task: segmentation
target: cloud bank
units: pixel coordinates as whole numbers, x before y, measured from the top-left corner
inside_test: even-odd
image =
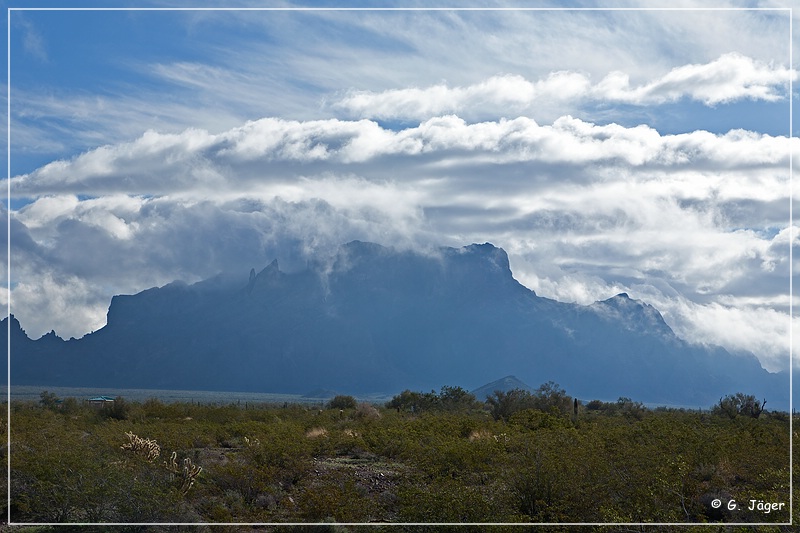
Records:
[[[22,281],[12,290],[15,312],[33,337],[53,329],[65,336],[78,336],[103,325],[105,308],[113,293],[133,292],[180,278],[192,282],[222,271],[247,271],[277,258],[285,269],[302,268],[311,257],[330,254],[342,243],[356,238],[412,249],[490,241],[510,252],[515,277],[541,295],[587,304],[624,290],[660,308],[677,331],[692,340],[756,352],[769,369],[779,369],[787,351],[787,317],[788,249],[798,244],[785,227],[788,215],[790,139],[738,130],[719,135],[701,131],[665,136],[646,126],[599,125],[568,116],[544,126],[527,117],[475,123],[450,115],[428,119],[416,126],[395,131],[367,119],[297,121],[265,118],[216,134],[194,128],[173,135],[149,131],[132,142],[100,147],[68,160],[53,162],[11,181],[12,194],[36,199],[12,214],[12,269]],[[65,314],[67,302],[81,310]],[[749,334],[758,330],[776,333],[766,336]],[[728,334],[732,323],[740,334]]]
[[[216,191],[239,186],[270,185],[301,175],[324,172],[357,171],[367,177],[391,178],[402,181],[451,176],[460,167],[479,168],[492,165],[531,164],[531,176],[538,166],[585,168],[589,166],[611,167],[628,170],[647,167],[648,171],[708,170],[712,168],[728,172],[754,169],[761,174],[789,167],[790,140],[736,129],[721,136],[702,131],[666,136],[647,126],[628,128],[614,124],[598,125],[567,116],[549,125],[540,125],[528,117],[470,124],[454,114],[429,119],[415,127],[394,131],[369,120],[347,121],[335,119],[299,122],[267,117],[216,135],[192,128],[179,134],[161,134],[150,130],[133,142],[100,147],[68,160],[56,161],[10,181],[13,196],[30,196],[68,192],[88,194],[123,192],[134,194],[159,194],[179,192]],[[386,165],[395,160],[398,166]]]

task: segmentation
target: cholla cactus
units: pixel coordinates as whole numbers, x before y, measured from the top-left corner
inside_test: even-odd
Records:
[[[195,478],[199,475],[202,470],[202,467],[193,464],[191,459],[187,457],[183,462],[183,480],[181,488],[181,492],[184,494],[193,486]]]
[[[202,470],[202,467],[193,464],[192,460],[188,457],[184,459],[182,468],[179,468],[177,461],[177,452],[172,452],[170,462],[165,461],[164,464],[165,468],[171,473],[171,479],[174,479],[176,474],[181,474],[182,476],[180,489],[182,494],[186,494],[193,485],[195,479]]]
[[[126,432],[129,442],[122,445],[120,449],[128,450],[138,455],[145,457],[147,461],[151,462],[160,456],[160,447],[155,440],[140,438],[132,432]]]
[[[179,472],[177,461],[176,462],[177,456],[177,452],[172,451],[170,462],[164,461],[163,466],[170,472],[174,474]]]

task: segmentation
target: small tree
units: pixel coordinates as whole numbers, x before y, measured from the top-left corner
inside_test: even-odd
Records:
[[[521,389],[512,389],[506,392],[497,390],[486,399],[486,404],[489,408],[492,417],[496,420],[502,419],[507,421],[511,415],[521,410],[531,408],[537,408],[537,399],[528,391]]]
[[[640,402],[635,401],[627,397],[619,397],[614,407],[614,410],[626,417],[630,417],[640,419],[642,418],[646,410],[645,406]]]
[[[61,405],[61,410],[66,414],[71,415],[77,413],[81,409],[81,405],[76,398],[72,397],[66,397]]]
[[[428,411],[437,408],[441,402],[441,398],[433,391],[426,393],[417,392],[409,390],[405,390],[399,394],[393,397],[390,401],[385,404],[388,409],[410,410],[414,412]]]
[[[442,409],[449,411],[454,411],[467,410],[479,408],[481,404],[477,400],[475,396],[459,386],[442,386],[439,396],[439,403]]]
[[[337,395],[328,402],[328,408],[333,409],[355,409],[357,405],[357,401],[353,396],[345,395]]]
[[[534,393],[536,408],[546,412],[555,407],[560,412],[566,414],[570,412],[572,407],[572,398],[566,394],[566,391],[553,381],[549,381],[538,388]]]
[[[408,410],[417,407],[421,402],[421,394],[407,389],[396,395],[388,402],[384,405],[389,409]]]
[[[59,399],[56,395],[45,390],[40,393],[40,403],[44,408],[49,409],[55,409],[59,404]]]
[[[119,420],[126,420],[130,413],[130,405],[119,395],[115,400],[108,405],[104,405],[101,412],[104,417]]]
[[[506,420],[516,412],[526,409],[536,409],[543,412],[549,412],[555,410],[563,414],[569,414],[572,410],[572,399],[556,382],[548,381],[532,393],[522,389],[513,389],[506,392],[496,391],[486,399],[486,404],[495,420],[502,419]]]
[[[764,398],[760,406],[754,395],[747,395],[744,400],[742,405],[741,412],[743,415],[747,415],[753,418],[758,418],[763,411],[766,403],[766,399]]]
[[[754,395],[746,395],[743,393],[739,392],[733,395],[728,395],[720,399],[719,403],[713,407],[712,412],[722,416],[727,416],[732,419],[738,416],[749,416],[757,419],[764,410],[766,399],[759,404]]]
[[[602,409],[606,406],[606,404],[600,400],[595,399],[590,401],[586,404],[586,409],[590,411],[598,411]]]

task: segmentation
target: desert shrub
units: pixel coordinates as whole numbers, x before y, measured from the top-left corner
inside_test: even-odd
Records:
[[[238,456],[226,462],[214,464],[209,464],[204,475],[206,482],[198,486],[198,498],[205,500],[234,492],[249,506],[256,506],[260,498],[270,495],[277,499],[283,491],[278,484],[280,473],[277,468],[265,466],[258,467],[251,462],[246,457]],[[245,518],[243,515],[236,518]]]
[[[599,411],[603,409],[605,405],[605,403],[600,400],[590,400],[586,405],[586,409],[590,411]]]
[[[128,419],[130,413],[131,407],[122,397],[118,396],[115,400],[108,405],[104,405],[100,412],[102,417],[118,420],[124,420]]]
[[[147,418],[155,418],[160,419],[175,418],[179,416],[177,411],[181,408],[179,404],[168,405],[155,398],[150,398],[140,405],[138,410],[141,412],[142,417]]]
[[[788,423],[790,417],[789,413],[785,412],[777,411],[772,411],[764,413],[770,418],[777,421],[782,422]]]
[[[541,522],[576,521],[597,522],[597,507],[604,503],[602,497],[605,492],[597,488],[603,486],[604,476],[608,469],[607,460],[597,448],[596,441],[572,427],[565,427],[563,416],[543,413],[537,410],[525,410],[514,415],[520,420],[526,421],[526,415],[531,415],[537,431],[514,434],[508,444],[508,461],[502,473],[502,482],[507,488],[513,509],[528,521]],[[592,506],[586,506],[585,501],[592,501]],[[547,420],[553,425],[542,424]]]
[[[586,410],[593,415],[612,416],[620,416],[632,419],[640,419],[645,415],[648,410],[642,403],[633,400],[627,397],[620,397],[614,402],[604,402],[600,400],[592,400],[586,404]],[[656,410],[665,410],[665,408],[656,408]]]
[[[175,506],[180,496],[170,484],[166,472],[146,460],[119,448],[119,433],[116,442],[107,442],[101,434],[89,434],[70,419],[45,417],[15,420],[12,439],[18,446],[11,458],[12,482],[12,513],[14,521],[27,522],[142,522],[174,517],[180,514]]]
[[[309,479],[300,486],[296,498],[299,514],[303,521],[314,522],[326,521],[333,522],[367,522],[374,521],[381,513],[379,507],[355,472],[348,470],[335,470],[317,475],[313,479]]]
[[[407,522],[454,523],[487,522],[519,522],[521,517],[512,510],[504,493],[491,486],[476,486],[463,483],[461,480],[449,478],[439,478],[431,480],[412,478],[405,482],[398,489],[399,520]]]
[[[715,416],[694,411],[649,410],[626,397],[617,402],[598,402],[599,410],[587,407],[585,420],[575,423],[552,405],[547,411],[531,405],[494,420],[485,413],[466,410],[450,411],[439,407],[411,416],[387,411],[374,421],[298,407],[245,409],[228,406],[130,403],[131,415],[128,419],[101,417],[89,407],[80,407],[75,415],[65,416],[65,408],[45,409],[35,401],[11,403],[13,454],[2,457],[11,463],[11,517],[18,522],[289,522],[326,520],[461,521],[692,522],[726,520],[782,522],[789,513],[716,514],[710,503],[714,495],[787,502],[789,416]],[[187,458],[204,468],[190,491],[182,491],[178,472],[171,481],[163,464],[174,450],[178,466]],[[163,454],[150,462],[147,454],[122,448],[126,431],[158,442]],[[324,427],[328,437],[306,438],[306,431]],[[388,472],[377,486],[368,473]],[[642,416],[624,416],[626,409]]]
[[[535,408],[536,404],[536,400],[530,392],[522,389],[513,389],[506,392],[500,391],[496,391],[486,399],[486,404],[494,420],[507,420],[516,412],[525,409]]]
[[[738,392],[738,393],[721,398],[717,405],[715,405],[711,411],[715,414],[732,418],[739,416],[748,416],[754,418],[758,418],[764,410],[765,400],[760,404],[755,396]]]
[[[409,411],[415,413],[432,410],[437,405],[438,401],[438,396],[433,390],[429,393],[413,392],[415,391],[405,390],[399,394],[393,397],[390,401],[386,403],[386,408],[403,411]]]
[[[535,430],[545,428],[550,428],[567,427],[571,426],[569,419],[560,414],[557,410],[553,409],[546,413],[541,410],[528,408],[514,413],[508,419],[508,424],[523,427],[529,430]]]
[[[311,439],[306,437],[306,432],[300,424],[275,424],[259,438],[260,444],[240,450],[241,456],[255,468],[272,470],[275,481],[283,483],[287,486],[296,484],[307,475],[311,467],[312,453],[317,445],[316,442],[328,439]]]
[[[477,438],[471,440],[458,437],[442,438],[432,446],[427,446],[427,453],[415,461],[421,470],[425,472],[432,478],[442,478],[463,479],[466,483],[485,484],[490,480],[492,472],[506,461],[507,456],[505,447],[511,437],[505,433],[499,433],[486,436],[481,435]]]
[[[482,403],[478,401],[473,394],[458,386],[443,386],[440,391],[439,396],[439,402],[441,409],[451,412],[466,411],[480,409],[482,408]]]
[[[45,390],[40,393],[40,405],[47,409],[55,409],[59,406],[60,402],[59,398],[55,394]]]
[[[479,409],[483,406],[473,395],[462,388],[457,386],[443,386],[438,394],[433,390],[428,393],[416,392],[406,390],[395,396],[386,405],[387,409],[416,412],[440,411],[457,412]]]
[[[357,400],[353,396],[345,395],[338,395],[333,398],[326,404],[329,409],[355,409],[357,405]]]
[[[519,411],[526,409],[536,409],[546,412],[553,410],[566,414],[571,413],[573,408],[572,398],[557,384],[551,381],[542,385],[532,393],[522,389],[513,389],[506,392],[496,391],[485,400],[491,414],[495,420],[508,420],[510,416]]]
[[[83,407],[79,401],[73,397],[68,397],[63,400],[61,407],[61,412],[66,415],[70,416],[75,415],[81,411]]]
[[[329,441],[331,446],[326,450],[329,455],[356,455],[358,456],[368,454],[365,443],[362,436],[364,432],[363,429],[344,428],[343,430],[331,432]]]
[[[405,457],[410,457],[423,452],[424,442],[419,438],[421,434],[418,426],[408,419],[383,417],[378,423],[372,424],[367,431],[363,431],[360,435],[361,440],[368,451],[382,457],[393,460]]]
[[[630,418],[641,419],[647,411],[643,404],[626,397],[620,397],[615,404],[615,411],[626,417]]]
[[[567,392],[552,380],[543,384],[536,389],[533,394],[534,400],[534,408],[544,411],[549,411],[553,409],[565,414],[571,413],[573,409],[573,399],[565,393]]]

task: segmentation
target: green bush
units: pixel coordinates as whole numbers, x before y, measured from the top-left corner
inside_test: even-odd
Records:
[[[44,408],[49,409],[54,409],[58,407],[60,403],[59,398],[55,394],[45,390],[40,393],[40,403]]]
[[[486,399],[486,404],[494,420],[508,420],[515,412],[525,409],[530,409],[536,407],[536,400],[530,392],[522,389],[513,389],[506,392],[500,391],[496,391]]]
[[[355,409],[357,405],[357,400],[353,396],[343,395],[337,395],[328,402],[327,407],[330,409]]]
[[[717,405],[711,410],[715,414],[732,418],[739,416],[746,416],[754,418],[758,418],[764,410],[766,399],[760,405],[755,396],[745,394],[740,392],[733,395],[729,395],[721,398]]]
[[[118,396],[115,400],[108,405],[104,405],[101,411],[101,416],[108,418],[119,420],[126,420],[129,416],[131,408],[126,401],[122,397]]]
[[[386,408],[402,411],[409,411],[413,413],[420,413],[425,411],[429,411],[435,408],[439,402],[439,396],[433,391],[426,393],[417,392],[405,390],[399,394],[393,397],[390,401],[386,403]]]
[[[402,411],[410,411],[416,413],[435,411],[462,412],[481,408],[482,404],[478,402],[474,395],[457,386],[443,386],[438,394],[433,389],[430,393],[415,392],[406,390],[395,396],[386,404],[386,408]]]

